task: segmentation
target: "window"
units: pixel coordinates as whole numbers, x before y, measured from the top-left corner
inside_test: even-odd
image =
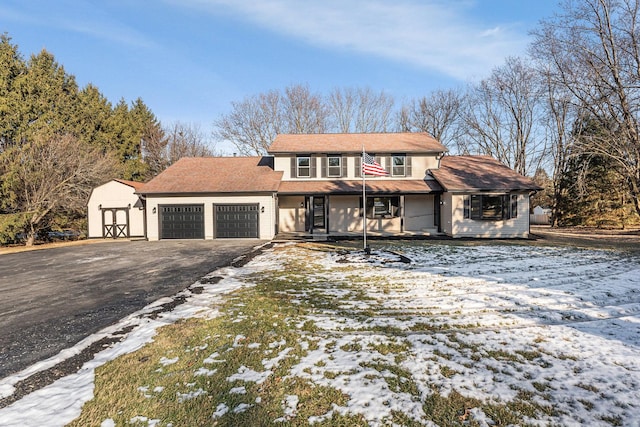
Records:
[[[341,177],[342,167],[342,156],[327,156],[327,177]]]
[[[392,155],[392,176],[406,176],[406,155]]]
[[[311,164],[310,157],[306,156],[300,156],[302,157],[297,157],[297,177],[309,177],[311,176],[310,169]]]
[[[400,215],[399,205],[400,199],[397,195],[394,197],[367,197],[367,218],[375,219],[380,218],[394,218]]]
[[[517,195],[476,195],[464,196],[464,218],[480,220],[504,220],[517,217]]]
[[[470,196],[464,196],[464,218],[467,219],[471,218],[470,213]]]
[[[517,205],[518,195],[513,193],[510,197],[510,218],[517,218],[518,214],[518,209]]]

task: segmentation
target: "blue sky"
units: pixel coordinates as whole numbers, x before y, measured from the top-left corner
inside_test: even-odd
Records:
[[[454,87],[484,78],[509,55],[524,54],[530,40],[529,31],[543,18],[551,16],[557,8],[555,0],[179,0],[135,1],[131,0],[3,0],[0,4],[0,32],[7,32],[25,58],[46,48],[69,73],[75,75],[80,87],[93,82],[113,104],[123,97],[128,102],[140,96],[162,122],[168,124],[177,121],[199,124],[207,132],[215,118],[230,110],[231,101],[241,101],[244,97],[298,83],[308,84],[313,91],[328,93],[334,87],[367,87],[392,94],[398,102],[425,95],[434,89]]]

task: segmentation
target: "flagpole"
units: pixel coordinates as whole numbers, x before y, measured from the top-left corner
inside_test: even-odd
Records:
[[[364,245],[363,249],[366,253],[367,249],[367,245],[366,214],[366,187],[364,167],[365,157],[365,150],[363,144],[362,149],[363,149],[362,154],[361,169],[362,179],[363,201],[363,239]]]

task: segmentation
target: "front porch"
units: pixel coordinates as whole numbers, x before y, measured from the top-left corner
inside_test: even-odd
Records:
[[[278,199],[278,234],[292,238],[298,238],[324,235],[335,237],[356,238],[363,235],[363,213],[367,216],[365,222],[368,236],[427,236],[439,234],[439,194],[377,194],[367,195],[365,207],[362,196],[352,195],[310,194],[312,195],[281,195]]]

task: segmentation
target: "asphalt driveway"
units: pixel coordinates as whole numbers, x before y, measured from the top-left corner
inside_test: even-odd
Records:
[[[203,276],[221,266],[226,265],[239,256],[250,252],[252,248],[264,242],[253,240],[177,241],[152,242],[142,241],[116,241],[0,255],[0,379],[8,376],[73,345],[77,342],[162,297],[172,295],[190,285]]]

